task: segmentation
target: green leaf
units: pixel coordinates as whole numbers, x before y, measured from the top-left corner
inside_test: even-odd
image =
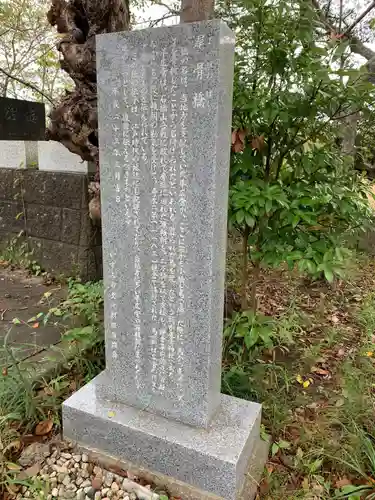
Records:
[[[271,211],[273,203],[272,204],[272,200],[268,200],[270,199],[266,200],[265,207],[266,212],[269,213]]]
[[[328,280],[326,281],[332,282],[334,278],[333,272],[330,269],[324,268],[324,272],[325,278]]]
[[[245,221],[248,227],[249,226],[250,228],[254,227],[255,223],[255,220],[251,215],[247,214],[245,216]]]
[[[242,210],[240,210],[236,212],[236,220],[238,224],[240,224],[244,221],[245,215],[244,211]]]
[[[279,447],[277,443],[273,443],[271,448],[271,452],[272,456],[275,456],[279,450]]]
[[[289,449],[291,447],[291,443],[287,441],[283,440],[279,440],[278,442],[278,446],[282,449]]]

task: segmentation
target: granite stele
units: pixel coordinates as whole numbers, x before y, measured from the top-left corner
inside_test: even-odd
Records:
[[[261,461],[258,457],[261,409],[260,405],[220,394],[227,208],[234,48],[234,35],[222,21],[213,20],[138,31],[98,35],[97,43],[100,157],[105,299],[106,370],[65,402],[63,409],[64,436],[85,447],[94,449],[191,486],[197,493],[188,498],[239,498],[250,462]]]

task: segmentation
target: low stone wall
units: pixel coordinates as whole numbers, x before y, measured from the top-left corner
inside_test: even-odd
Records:
[[[33,251],[33,258],[46,270],[56,274],[63,274],[67,276],[78,275],[86,281],[102,277],[101,233],[99,228],[93,226],[88,214],[88,178],[86,174],[74,173],[41,171],[37,170],[0,168],[0,244],[23,231],[30,247]]]

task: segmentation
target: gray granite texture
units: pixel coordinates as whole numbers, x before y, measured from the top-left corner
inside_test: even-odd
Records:
[[[105,296],[106,355],[107,372],[102,385],[97,384],[99,395],[106,399],[136,406],[190,424],[206,427],[220,402],[220,381],[227,208],[234,45],[234,35],[223,22],[214,20],[146,30],[98,35],[97,42],[101,187]]]
[[[103,452],[171,477],[228,500],[236,500],[241,492],[249,462],[259,441],[259,431],[261,411],[261,405],[222,395],[221,402],[218,410],[207,429],[194,427],[119,403],[111,403],[98,399],[95,387],[103,375],[99,376],[68,399],[63,406],[63,423],[64,437],[89,448],[99,449]]]

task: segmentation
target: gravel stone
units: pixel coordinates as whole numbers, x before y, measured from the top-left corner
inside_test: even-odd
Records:
[[[81,487],[76,493],[76,499],[79,500],[84,500],[85,498],[85,493],[83,489]]]
[[[95,493],[95,492],[94,488],[90,487],[86,487],[88,488],[84,488],[84,490],[86,494],[86,496],[90,498],[90,500],[94,499]]]
[[[111,486],[111,490],[114,492],[118,492],[120,489],[119,485],[115,482],[113,482]]]
[[[63,483],[64,480],[66,476],[66,473],[60,473],[57,475],[57,479],[59,483]]]
[[[103,474],[103,469],[97,466],[94,466],[93,473],[97,476],[102,476]]]
[[[104,484],[109,487],[111,487],[114,478],[114,474],[110,472],[107,472],[104,479]]]
[[[45,458],[45,454],[50,454],[50,448],[49,444],[36,443],[32,443],[32,444],[26,447],[23,451],[19,459],[20,465],[25,468],[33,465],[36,463],[40,462]]]
[[[64,499],[72,499],[76,497],[76,492],[74,491],[65,491],[64,495]]]
[[[58,473],[62,473],[67,474],[68,472],[68,471],[67,467],[63,466],[55,465],[52,466],[53,470],[54,470]]]
[[[124,477],[102,468],[88,461],[90,457],[86,454],[77,453],[77,449],[60,442],[58,446],[62,447],[62,451],[55,445],[48,444],[44,450],[45,456],[39,463],[38,470],[34,473],[36,478],[49,485],[49,494],[46,493],[42,495],[40,500],[84,500],[137,500],[137,495],[133,493],[128,494],[122,486]],[[22,486],[18,495],[11,498],[15,500],[25,500],[34,498],[33,493],[28,487]],[[29,460],[33,460],[32,456]]]

